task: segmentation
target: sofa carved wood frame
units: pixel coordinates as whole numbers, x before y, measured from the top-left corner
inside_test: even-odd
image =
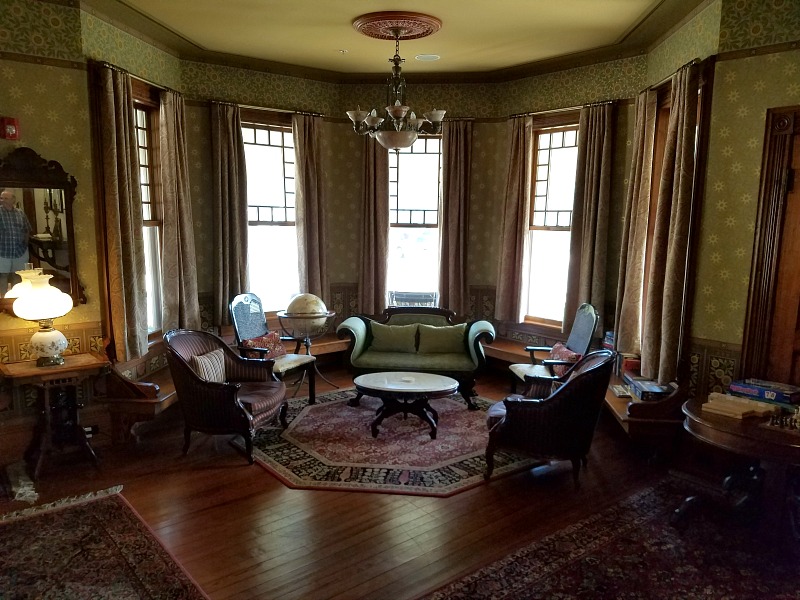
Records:
[[[428,369],[415,367],[413,371],[441,375],[453,378],[458,382],[458,392],[462,397],[470,410],[477,410],[477,406],[472,402],[472,398],[478,395],[475,389],[475,374],[486,366],[486,361],[482,343],[490,343],[495,339],[491,332],[482,332],[474,339],[474,350],[479,364],[475,369],[468,371],[449,371],[438,369]],[[456,325],[463,322],[456,321],[456,313],[448,309],[433,307],[403,307],[391,306],[383,310],[383,314],[372,317],[361,315],[354,315],[368,324],[370,320],[382,324],[388,323],[391,318],[398,315],[429,315],[445,318],[448,325]],[[348,338],[350,343],[347,351],[348,361],[357,342],[351,330],[345,329],[338,332],[338,337],[342,339]],[[354,377],[363,374],[392,370],[384,368],[371,368],[355,367],[352,362],[349,365]],[[466,322],[467,330],[474,321]]]

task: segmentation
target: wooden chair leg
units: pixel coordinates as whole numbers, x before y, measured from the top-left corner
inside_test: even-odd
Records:
[[[285,429],[289,426],[286,418],[288,406],[288,402],[284,402],[279,409],[278,416],[281,426]]]
[[[250,431],[243,435],[245,443],[245,448],[249,465],[250,464],[254,464],[253,451],[253,438],[254,436],[252,431]]]
[[[494,449],[487,447],[485,456],[487,465],[486,471],[484,475],[484,479],[488,481],[492,474],[494,467],[494,458],[493,460]]]

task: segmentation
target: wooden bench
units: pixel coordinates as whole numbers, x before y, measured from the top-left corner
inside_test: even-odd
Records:
[[[134,438],[138,441],[136,430],[136,424],[152,420],[178,401],[169,369],[165,367],[149,374],[146,381],[135,381],[127,379],[113,368],[106,377],[104,393],[96,398],[98,402],[106,404],[110,413],[113,444],[127,442]]]

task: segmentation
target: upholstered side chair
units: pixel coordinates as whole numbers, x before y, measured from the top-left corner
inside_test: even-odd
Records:
[[[308,381],[309,390],[308,403],[315,404],[315,356],[299,353],[301,341],[269,330],[268,324],[261,300],[256,294],[248,292],[234,296],[230,304],[230,313],[235,335],[237,347],[242,357],[249,358],[274,358],[273,372],[278,380],[285,381],[287,376],[298,375],[298,380],[293,395],[296,395],[303,381]],[[282,345],[282,341],[295,342],[294,353],[286,353]]]
[[[286,428],[286,387],[282,382],[273,380],[273,360],[250,360],[240,357],[220,338],[208,332],[177,329],[164,334],[168,363],[184,418],[184,455],[188,453],[192,430],[214,435],[239,434],[244,438],[248,463],[253,464],[253,439],[256,431],[278,417],[282,425]]]
[[[571,460],[575,487],[579,488],[579,471],[581,465],[586,466],[588,454],[611,375],[615,354],[609,350],[599,350],[586,355],[575,365],[567,381],[546,398],[527,398],[520,395],[511,395],[490,407],[487,416],[489,439],[486,450],[487,469],[484,477],[489,480],[494,468],[494,454],[500,447],[518,450],[546,460]]]
[[[588,352],[599,320],[598,311],[590,304],[584,303],[578,309],[566,343],[552,346],[528,346],[524,349],[530,354],[530,363],[513,364],[509,367],[512,373],[512,392],[516,392],[518,383],[524,383],[523,395],[541,397],[548,395],[551,388],[553,379],[563,375],[584,355]],[[536,352],[549,353],[549,358],[540,360],[536,356]]]

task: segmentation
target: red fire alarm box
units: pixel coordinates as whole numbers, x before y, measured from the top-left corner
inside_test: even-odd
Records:
[[[8,117],[0,117],[0,138],[11,140],[19,140],[20,136],[18,120],[16,118]]]

